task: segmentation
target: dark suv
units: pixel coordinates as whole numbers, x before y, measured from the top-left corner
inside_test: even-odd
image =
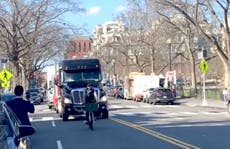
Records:
[[[167,88],[156,88],[156,90],[155,88],[150,96],[149,95],[148,102],[152,104],[163,103],[167,103],[174,104],[175,98],[173,95],[172,90]]]

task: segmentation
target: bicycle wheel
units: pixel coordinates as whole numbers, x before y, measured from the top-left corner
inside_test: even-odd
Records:
[[[93,112],[90,112],[89,115],[89,129],[93,131],[94,127],[93,129]]]

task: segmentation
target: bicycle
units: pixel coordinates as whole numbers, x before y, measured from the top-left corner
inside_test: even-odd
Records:
[[[93,122],[94,124],[94,113],[93,112],[98,110],[98,104],[96,103],[87,103],[86,105],[85,103],[85,108],[86,112],[89,112],[89,122],[88,126],[89,124],[89,129],[93,131],[94,129]]]

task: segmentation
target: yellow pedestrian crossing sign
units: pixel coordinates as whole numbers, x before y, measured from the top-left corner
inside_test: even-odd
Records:
[[[200,70],[203,71],[201,72],[205,74],[208,70],[208,63],[203,59],[200,64]]]
[[[10,85],[10,83],[8,82],[2,82],[1,87],[4,88],[8,88]]]
[[[11,72],[4,68],[0,73],[0,78],[2,81],[3,82],[8,82],[13,76],[13,74]]]

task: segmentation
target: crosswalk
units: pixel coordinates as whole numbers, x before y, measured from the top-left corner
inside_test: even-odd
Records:
[[[177,108],[181,106],[179,105],[142,105],[135,106],[123,105],[109,105],[110,112],[110,116],[120,116],[118,115],[127,116],[136,116],[140,115],[145,116],[164,117],[172,117],[185,115],[186,116],[206,115],[225,115],[230,116],[228,112],[226,111],[180,111],[174,110],[174,112],[171,112],[162,110],[162,109],[170,107],[171,108]],[[160,113],[159,112],[149,111],[136,111],[132,110],[128,111],[127,109],[131,109],[152,108],[154,107],[157,108],[161,108]]]
[[[225,116],[230,117],[229,113],[226,111],[184,111],[172,110],[170,113],[167,109],[168,107],[173,108],[177,108],[181,106],[179,105],[132,105],[119,105],[113,104],[115,105],[109,105],[109,117],[129,116],[135,116],[148,117],[161,118],[161,121],[164,121],[164,118],[167,117],[167,119],[170,118],[174,120],[181,120],[187,118],[185,117],[194,116],[202,116],[200,115],[207,116]],[[40,117],[33,117],[31,114],[30,120],[31,122],[44,121],[48,121],[61,120],[61,118],[55,114],[53,110],[48,109],[44,109],[40,111],[35,112],[37,113],[35,114],[41,114],[44,116]],[[53,116],[45,116],[41,113],[45,113],[47,114],[52,113],[56,115],[57,116],[51,117]],[[159,107],[160,107],[161,110],[160,111],[152,110],[151,109],[155,108]],[[149,110],[142,111],[138,109],[143,109],[149,108]],[[166,109],[164,112],[164,108]]]
[[[144,105],[109,105],[109,109],[130,109],[145,108],[151,108],[155,107],[166,108],[170,108],[168,107],[173,108],[177,108],[181,106],[179,105],[146,105],[142,104]]]
[[[121,115],[126,116],[124,115],[129,116],[141,115],[146,116],[163,117],[173,117],[181,115],[181,116],[183,115],[187,116],[191,115],[189,116],[196,115],[229,115],[228,112],[218,112],[206,111],[190,112],[170,112],[172,113],[165,112],[165,113],[163,112],[159,114],[160,113],[154,112],[124,112],[118,111],[120,112],[115,111],[111,111],[110,114],[110,116],[117,116]]]

